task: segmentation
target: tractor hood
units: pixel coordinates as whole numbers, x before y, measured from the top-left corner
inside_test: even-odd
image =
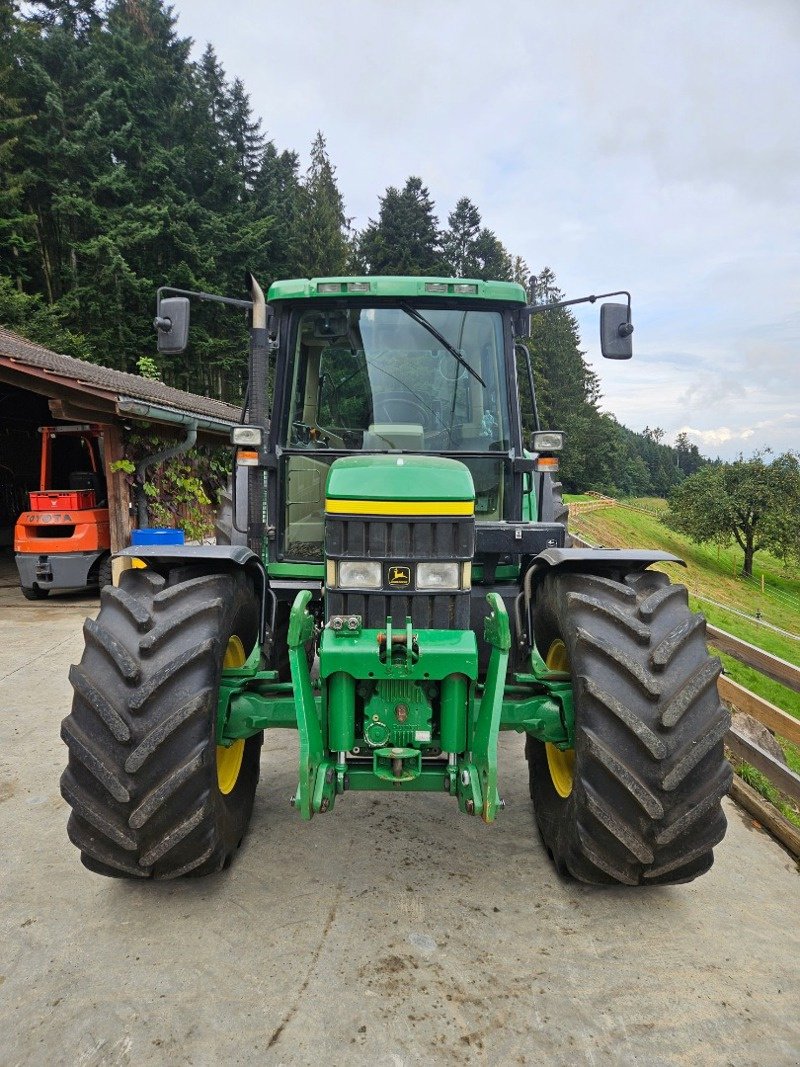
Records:
[[[422,502],[445,502],[468,505],[471,515],[475,489],[469,468],[459,461],[437,456],[405,454],[355,456],[338,459],[331,466],[327,481],[326,498],[329,503],[368,500],[405,503]]]

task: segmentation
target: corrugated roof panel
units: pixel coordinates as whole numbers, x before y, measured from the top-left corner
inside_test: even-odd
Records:
[[[68,378],[89,389],[93,387],[123,397],[128,397],[186,412],[234,423],[239,421],[240,409],[223,402],[171,387],[163,383],[53,352],[0,326],[0,356]]]

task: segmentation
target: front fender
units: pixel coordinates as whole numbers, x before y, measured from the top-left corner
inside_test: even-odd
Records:
[[[644,569],[654,562],[667,562],[676,563],[686,566],[685,561],[670,553],[650,550],[597,548],[547,548],[535,557],[530,569],[534,572],[572,565],[578,570],[583,569],[628,567],[632,569]]]
[[[263,645],[266,639],[271,640],[275,624],[275,593],[270,589],[268,578],[262,560],[249,548],[239,545],[145,545],[128,547],[114,554],[114,559],[140,560],[160,573],[165,574],[177,566],[189,564],[204,564],[210,574],[235,567],[243,567],[253,574],[260,602],[260,641]],[[267,629],[267,618],[271,621]],[[270,606],[268,615],[268,601]]]
[[[150,563],[162,560],[170,567],[183,562],[207,560],[211,563],[230,563],[241,566],[256,565],[263,568],[260,560],[248,547],[237,545],[142,545],[128,547],[115,554],[115,558],[137,558]]]
[[[651,563],[662,562],[677,563],[685,567],[685,561],[670,553],[649,550],[594,548],[548,548],[537,555],[525,575],[523,587],[526,607],[530,606],[533,584],[549,571],[561,568],[567,570],[598,574],[620,568],[635,570],[645,570]]]
[[[527,621],[527,640],[531,643],[533,634],[532,605],[534,593],[534,584],[540,582],[546,573],[560,569],[567,571],[601,575],[610,571],[624,569],[629,571],[644,570],[652,563],[661,562],[677,563],[685,567],[685,561],[670,553],[650,550],[595,548],[547,548],[536,556],[524,576],[523,591],[517,599],[524,599],[524,608]],[[522,626],[519,606],[517,610],[518,627]]]

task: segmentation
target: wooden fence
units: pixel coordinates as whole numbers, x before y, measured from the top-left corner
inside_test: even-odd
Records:
[[[746,713],[775,733],[796,745],[800,745],[800,721],[723,674],[718,681],[719,696],[735,710]],[[710,645],[795,691],[800,693],[800,668],[709,624],[706,632]],[[800,806],[800,776],[733,726],[726,736],[726,745],[734,757],[751,765],[764,774],[781,793]],[[800,830],[790,822],[772,805],[736,775],[731,787],[731,796],[759,820],[796,856],[800,856]]]

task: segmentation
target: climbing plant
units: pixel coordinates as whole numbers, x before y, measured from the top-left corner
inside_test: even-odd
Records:
[[[124,443],[124,457],[112,465],[112,469],[124,472],[133,497],[137,484],[142,484],[149,526],[183,529],[188,541],[201,540],[211,535],[219,490],[225,485],[230,472],[231,451],[226,447],[198,443],[192,449],[145,469],[143,482],[137,483],[136,470],[140,463],[149,456],[175,446],[177,440],[142,426],[127,432]]]

